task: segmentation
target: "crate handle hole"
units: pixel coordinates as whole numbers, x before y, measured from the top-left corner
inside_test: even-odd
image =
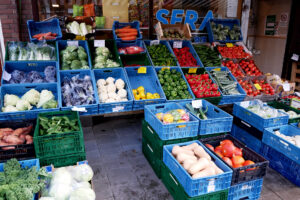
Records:
[[[242,123],[248,127],[251,128],[251,125],[247,123],[242,120],[241,119],[241,123]]]
[[[157,109],[161,109],[165,107],[164,105],[162,105],[154,107]]]
[[[214,108],[214,111],[217,113],[221,112],[216,108]]]
[[[277,128],[272,130],[275,131],[273,132],[278,131],[280,130],[280,128]]]
[[[34,88],[36,88],[36,86],[26,86],[25,88],[29,89]]]
[[[70,72],[70,74],[80,74],[80,72]]]
[[[240,200],[246,200],[251,198],[248,197],[244,197],[242,198],[238,199]]]

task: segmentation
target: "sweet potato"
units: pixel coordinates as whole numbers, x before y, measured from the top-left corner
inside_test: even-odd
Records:
[[[27,127],[24,127],[23,129],[23,133],[21,134],[25,135],[29,134],[32,130],[33,126],[31,125]]]
[[[179,145],[175,145],[172,149],[172,153],[175,157],[176,156],[180,153],[184,153],[190,155],[192,155],[193,157],[194,153],[194,152],[190,150],[184,149],[183,148],[178,146]]]
[[[10,135],[3,137],[4,142],[8,143],[12,145],[19,145],[24,143],[26,141],[24,140],[23,140],[17,136],[13,135]]]
[[[32,144],[33,142],[33,137],[29,135],[27,135],[25,136],[26,142],[26,144]]]
[[[7,146],[10,145],[10,144],[0,140],[0,147],[4,150],[16,149],[15,148],[14,146]]]
[[[23,128],[17,128],[19,129],[15,129],[12,134],[13,135],[18,136],[19,137],[23,132]]]

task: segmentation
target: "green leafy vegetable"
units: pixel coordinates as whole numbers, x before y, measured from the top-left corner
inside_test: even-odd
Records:
[[[50,118],[43,117],[39,117],[40,123],[40,135],[44,135],[57,134],[69,132],[74,131],[79,131],[79,129],[78,120],[76,119],[70,120],[68,117],[64,116],[54,116]]]

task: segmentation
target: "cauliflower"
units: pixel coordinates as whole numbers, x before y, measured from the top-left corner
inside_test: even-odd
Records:
[[[120,102],[121,101],[121,97],[117,95],[115,99],[117,101],[115,102]]]
[[[127,91],[124,89],[120,89],[117,93],[117,94],[120,98],[124,98],[127,97]]]
[[[118,95],[114,92],[110,92],[109,91],[108,96],[110,99],[115,99],[117,96]]]
[[[118,90],[123,89],[125,86],[125,82],[121,79],[117,79],[115,83],[116,86]]]
[[[8,106],[2,107],[2,112],[16,112],[19,110],[14,106],[10,105],[6,105]]]
[[[98,87],[98,92],[101,93],[107,93],[107,86],[100,86],[102,87]]]
[[[43,105],[49,101],[54,99],[54,96],[52,92],[47,90],[42,90],[40,95],[40,99],[37,105],[37,108],[39,108],[43,106]]]
[[[16,105],[18,100],[20,100],[20,98],[18,96],[14,95],[6,94],[4,97],[4,105],[5,107],[10,106],[14,106]]]
[[[106,100],[106,103],[111,103],[116,102],[114,99],[110,98]]]
[[[101,102],[105,102],[108,98],[108,94],[106,93],[103,93],[99,94],[99,99]]]
[[[22,96],[22,100],[24,100],[28,102],[32,105],[37,105],[38,101],[39,103],[40,98],[40,94],[37,90],[33,89],[31,89]]]
[[[97,86],[100,87],[101,86],[105,86],[106,85],[106,81],[103,79],[99,79],[97,82]]]
[[[128,101],[128,99],[126,98],[122,98],[121,101]]]
[[[32,107],[28,101],[22,99],[17,102],[16,107],[19,111],[31,110],[32,108]]]
[[[111,77],[109,77],[106,79],[106,83],[109,84],[114,84],[115,79]]]
[[[116,86],[113,84],[109,83],[109,85],[107,87],[107,92],[109,93],[110,92],[114,92],[115,94],[116,90]]]

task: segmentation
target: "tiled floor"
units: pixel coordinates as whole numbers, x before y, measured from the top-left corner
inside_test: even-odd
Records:
[[[104,118],[97,118],[94,122],[95,126],[91,126],[91,120],[86,118],[83,120],[84,130],[84,134],[87,158],[93,169],[95,174],[94,179],[94,186],[98,200],[164,200],[173,199],[161,181],[156,176],[142,153],[141,141],[142,137],[142,126],[141,124],[142,116],[139,115],[135,116],[130,116],[128,120],[124,117]],[[263,190],[261,195],[261,199],[266,200],[300,200],[300,189],[288,181],[275,171],[270,169],[267,175],[264,179]]]

